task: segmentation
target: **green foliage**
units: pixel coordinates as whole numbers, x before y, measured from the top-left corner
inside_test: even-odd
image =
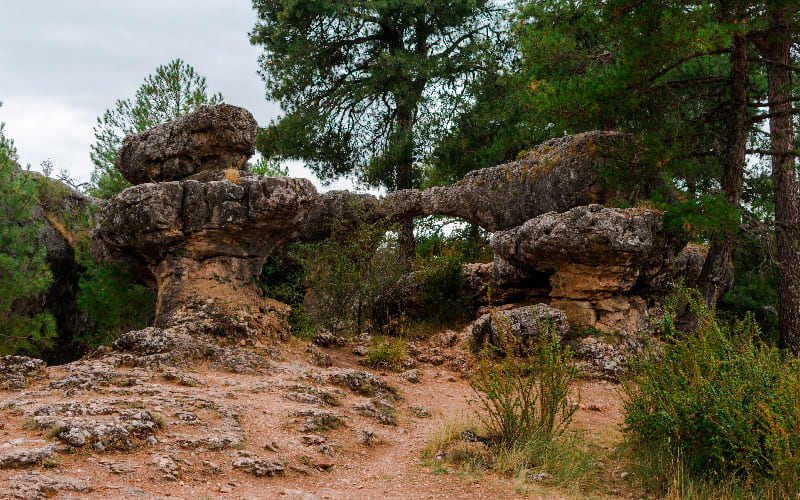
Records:
[[[91,325],[90,329],[79,334],[73,341],[84,352],[114,340],[121,333],[146,327],[152,323],[154,317],[156,300],[155,293],[146,287],[135,283],[130,271],[126,266],[97,262],[89,251],[93,207],[84,212],[62,209],[58,214],[71,241],[78,264],[82,269],[79,274],[79,291],[77,297],[78,306],[88,315]]]
[[[445,421],[442,427],[428,444],[424,453],[425,458],[443,451],[448,461],[462,466],[472,473],[490,469],[502,475],[513,478],[520,493],[529,487],[530,475],[543,474],[550,477],[545,480],[575,493],[588,486],[596,469],[596,458],[580,435],[566,430],[577,407],[575,398],[578,369],[573,364],[569,348],[561,344],[549,325],[545,325],[546,334],[537,346],[519,346],[500,317],[494,318],[508,340],[502,350],[485,347],[471,370],[469,381],[479,398],[473,422]],[[476,430],[488,433],[488,439],[474,438]]]
[[[401,338],[385,339],[375,338],[373,343],[366,356],[364,361],[367,366],[378,369],[382,369],[396,371],[401,371],[403,362],[406,358],[405,353],[405,340]]]
[[[305,248],[301,245],[292,245],[284,251],[275,253],[268,257],[259,276],[259,286],[266,297],[274,299],[290,306],[291,312],[288,320],[293,335],[299,338],[310,338],[315,329],[304,309],[304,301],[306,292],[305,275],[305,269],[299,253]]]
[[[122,266],[83,260],[87,270],[82,273],[79,279],[80,292],[78,296],[78,306],[87,313],[95,328],[74,340],[85,349],[90,349],[114,340],[122,333],[143,328],[152,324],[155,311],[155,293],[141,285],[135,284],[129,270]]]
[[[489,233],[478,226],[460,221],[453,218],[437,216],[430,216],[419,219],[416,224],[416,246],[417,260],[424,260],[450,252],[455,252],[463,263],[485,262],[492,262],[493,254],[489,246]]]
[[[410,188],[417,175],[415,164],[449,120],[464,85],[482,69],[484,57],[491,47],[497,9],[487,0],[416,0],[401,2],[390,0],[364,0],[297,2],[293,0],[255,0],[253,4],[259,19],[251,34],[251,43],[265,48],[260,60],[260,73],[267,86],[267,97],[280,103],[286,114],[259,135],[258,149],[267,157],[303,159],[324,180],[346,175],[390,189]]]
[[[49,346],[55,337],[55,322],[51,314],[44,312],[31,317],[14,313],[12,309],[17,300],[35,300],[38,295],[48,291],[52,278],[46,263],[46,248],[36,242],[42,227],[34,221],[33,211],[36,206],[36,184],[31,173],[19,169],[17,162],[18,157],[13,141],[5,136],[2,123],[0,125],[0,354],[34,354]]]
[[[91,177],[93,185],[90,191],[94,197],[108,198],[117,194],[130,185],[115,168],[114,163],[125,136],[146,130],[160,124],[165,123],[205,105],[214,105],[223,102],[223,96],[219,94],[207,95],[205,78],[197,74],[192,66],[179,59],[175,59],[167,64],[157,67],[154,74],[148,76],[137,90],[133,99],[117,100],[113,109],[108,109],[98,120],[93,129],[96,141],[91,147],[91,158],[95,166]]]
[[[266,159],[262,157],[258,159],[255,163],[249,163],[248,168],[251,173],[263,176],[288,176],[288,168],[282,166],[278,161],[270,159]]]
[[[385,220],[372,224],[346,221],[340,218],[332,223],[330,237],[324,241],[299,246],[297,251],[298,261],[304,263],[304,280],[310,295],[308,301],[311,305],[307,312],[313,323],[333,331],[359,333],[370,327],[402,330],[403,324],[396,324],[396,311],[386,309],[387,303],[406,272],[394,243],[388,237],[389,223]],[[360,216],[352,219],[358,221]]]
[[[418,260],[415,266],[415,272],[414,276],[419,286],[419,300],[422,306],[421,315],[426,321],[436,321],[446,324],[466,318],[471,311],[471,305],[464,291],[465,284],[461,258],[457,252],[451,249],[440,255]]]
[[[542,324],[543,334],[537,344],[529,345],[520,343],[509,330],[502,317],[493,313],[493,320],[505,337],[502,349],[485,345],[468,381],[479,399],[479,416],[492,438],[505,447],[537,440],[548,442],[563,433],[577,408],[572,396],[579,371],[573,363],[569,347],[561,344],[551,324]]]
[[[722,194],[700,194],[696,198],[674,204],[664,216],[664,227],[669,231],[681,234],[686,234],[695,241],[706,241],[715,236],[721,236],[724,231],[735,235],[738,231],[739,221],[739,213],[738,209],[729,205]]]
[[[761,342],[759,329],[751,316],[728,326],[718,320],[714,311],[707,308],[696,291],[678,287],[671,311],[679,311],[686,304],[698,319],[698,333],[688,338],[679,337],[669,313],[664,322],[666,336],[662,350],[652,350],[631,364],[633,377],[624,384],[626,431],[639,452],[658,459],[664,488],[671,479],[668,474],[675,462],[680,462],[690,476],[704,480],[723,481],[732,476],[743,478],[742,484],[777,492],[776,496],[794,497],[800,493],[800,362],[796,359],[787,359],[780,351]]]

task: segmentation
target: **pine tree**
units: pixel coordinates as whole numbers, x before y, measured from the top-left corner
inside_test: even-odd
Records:
[[[253,0],[259,19],[251,34],[251,43],[265,48],[260,60],[261,74],[266,83],[267,97],[280,102],[285,114],[261,135],[258,148],[265,157],[303,159],[323,180],[349,176],[359,181],[393,190],[412,188],[418,180],[420,172],[417,166],[442,128],[449,124],[453,103],[481,66],[497,24],[495,17],[497,10],[489,0],[347,0],[297,2],[293,0]],[[409,262],[413,255],[413,219],[400,220],[399,244]]]

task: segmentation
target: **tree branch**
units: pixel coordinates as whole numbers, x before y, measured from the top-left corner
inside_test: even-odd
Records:
[[[460,47],[461,43],[468,38],[471,38],[479,32],[484,29],[489,27],[488,24],[479,27],[471,31],[464,34],[454,41],[448,48],[441,52],[437,54],[432,55],[431,58],[445,58],[456,49]]]
[[[752,149],[748,149],[746,152],[749,154],[770,155],[772,156],[781,155],[790,155],[800,157],[800,152],[793,150],[778,151],[776,150]]]
[[[697,78],[681,80],[676,80],[648,88],[650,91],[664,88],[668,88],[672,89],[677,88],[685,88],[695,86],[701,86],[730,82],[730,77],[706,77],[702,78]]]
[[[691,60],[701,57],[714,55],[718,55],[726,53],[730,53],[730,49],[720,49],[720,50],[708,52],[697,52],[688,55],[671,64],[651,77],[649,81],[652,82],[676,68]]]
[[[782,117],[789,115],[792,116],[800,114],[800,109],[796,108],[792,108],[792,109],[784,111],[780,111],[771,113],[760,114],[755,116],[749,120],[750,125],[755,124],[764,120],[773,118]]]

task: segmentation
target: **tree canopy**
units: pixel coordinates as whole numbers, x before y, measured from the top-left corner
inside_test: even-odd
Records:
[[[305,160],[322,179],[349,176],[359,181],[392,189],[411,188],[420,171],[414,167],[448,118],[451,103],[483,65],[497,22],[498,9],[487,0],[454,1],[450,0],[422,1],[369,0],[296,2],[289,0],[254,0],[259,21],[251,33],[251,42],[264,48],[260,61],[260,72],[266,83],[267,97],[281,103],[286,115],[271,124],[260,137],[259,148],[264,155]]]

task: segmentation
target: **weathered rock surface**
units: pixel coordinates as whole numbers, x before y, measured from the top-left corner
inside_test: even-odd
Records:
[[[309,180],[280,177],[244,176],[235,184],[227,180],[203,183],[191,180],[134,186],[102,205],[95,230],[94,253],[108,260],[126,262],[138,271],[138,275],[158,291],[156,325],[162,327],[195,324],[199,316],[205,331],[234,336],[272,335],[284,336],[289,332],[280,315],[289,311],[283,304],[262,299],[255,283],[265,258],[277,247],[295,238],[305,213],[318,195]]]
[[[136,185],[103,204],[97,218],[93,250],[103,260],[128,262],[139,277],[159,291],[155,327],[185,340],[197,335],[251,341],[261,336],[286,338],[288,306],[262,298],[255,281],[267,256],[288,241],[321,239],[329,235],[332,220],[369,224],[383,217],[442,215],[458,217],[496,232],[493,242],[494,264],[466,267],[467,290],[481,306],[491,283],[498,302],[544,303],[564,311],[573,327],[631,331],[645,327],[649,306],[646,293],[661,286],[669,272],[694,266],[696,258],[675,265],[675,257],[685,242],[672,240],[662,229],[661,214],[650,210],[605,208],[597,203],[634,200],[646,194],[655,183],[643,178],[637,192],[623,194],[604,187],[600,174],[621,162],[636,162],[628,137],[612,132],[590,132],[554,139],[532,150],[527,157],[504,165],[472,172],[454,186],[392,192],[379,201],[374,196],[335,191],[319,195],[308,180],[262,177],[238,173],[253,150],[256,125],[249,112],[228,105],[205,108],[177,120],[125,139],[117,167]],[[413,287],[397,286],[402,301],[414,295]],[[387,308],[401,299],[386,296]],[[163,351],[146,356],[164,356]]]
[[[550,305],[564,310],[571,324],[579,328],[598,328],[608,331],[635,331],[646,327],[648,303],[643,297],[673,272],[675,258],[686,242],[671,236],[663,230],[661,214],[653,210],[608,208],[598,205],[577,207],[563,213],[548,213],[530,220],[516,228],[495,234],[492,245],[495,256],[493,275],[494,282],[507,284],[524,282],[526,278],[547,273],[550,289],[547,293]]]
[[[201,172],[227,169],[246,170],[246,162],[254,154],[257,124],[248,110],[225,104],[214,106],[206,106],[173,121],[125,138],[115,165],[122,175],[133,184],[179,180]]]
[[[542,304],[537,304],[498,312],[483,315],[469,327],[476,348],[481,349],[487,342],[493,346],[500,348],[507,346],[509,340],[516,343],[519,349],[533,344],[544,335],[554,335],[559,337],[567,333],[570,327],[567,317],[564,311]]]
[[[22,356],[2,356],[0,359],[0,389],[13,390],[17,390],[24,389],[33,380],[39,379],[46,376],[45,370],[46,364],[43,360]]]
[[[199,334],[195,328],[192,334],[187,333],[180,327],[165,330],[153,327],[122,334],[112,345],[114,350],[104,358],[104,362],[118,366],[148,367],[152,368],[182,366],[209,360],[215,367],[237,373],[247,373],[262,374],[268,372],[272,367],[272,363],[264,357],[254,352],[234,346],[222,347],[216,339]]]
[[[625,334],[617,338],[609,338],[603,339],[590,336],[578,339],[574,348],[574,355],[581,369],[581,377],[599,379],[617,382],[621,380],[625,372],[627,362],[632,358],[639,355],[645,350],[647,345],[644,338],[637,334]]]
[[[42,440],[34,440],[18,439],[0,445],[0,469],[9,468],[18,468],[25,467],[37,464],[52,456],[55,446]]]
[[[239,457],[233,460],[232,464],[234,468],[243,470],[258,477],[263,476],[269,476],[282,475],[284,472],[283,464],[263,458],[255,456],[251,453],[247,452],[239,452]]]
[[[71,476],[33,472],[17,475],[9,478],[6,490],[10,497],[25,500],[44,500],[48,498],[52,498],[60,492],[65,491],[80,493],[88,493],[93,489],[84,481]]]
[[[632,267],[632,276],[625,275],[618,284],[608,286],[630,286],[638,277],[644,265],[651,264],[659,269],[666,257],[662,252],[671,250],[676,254],[686,243],[682,241],[672,241],[663,229],[661,214],[654,210],[606,208],[600,205],[590,205],[583,207],[576,207],[563,213],[549,213],[532,219],[512,230],[496,233],[491,245],[496,255],[514,266],[539,271],[552,270],[563,265],[597,267]],[[570,283],[565,283],[563,293],[570,293]]]
[[[518,226],[535,217],[550,212],[563,212],[577,206],[608,202],[614,199],[636,198],[640,193],[623,195],[604,188],[599,181],[598,171],[604,164],[623,159],[617,157],[623,154],[627,139],[618,133],[595,131],[553,139],[542,144],[530,152],[526,158],[506,164],[470,172],[460,181],[448,187],[435,187],[423,191],[405,190],[388,193],[381,203],[382,210],[400,215],[443,215],[461,218],[491,231],[507,230]]]

